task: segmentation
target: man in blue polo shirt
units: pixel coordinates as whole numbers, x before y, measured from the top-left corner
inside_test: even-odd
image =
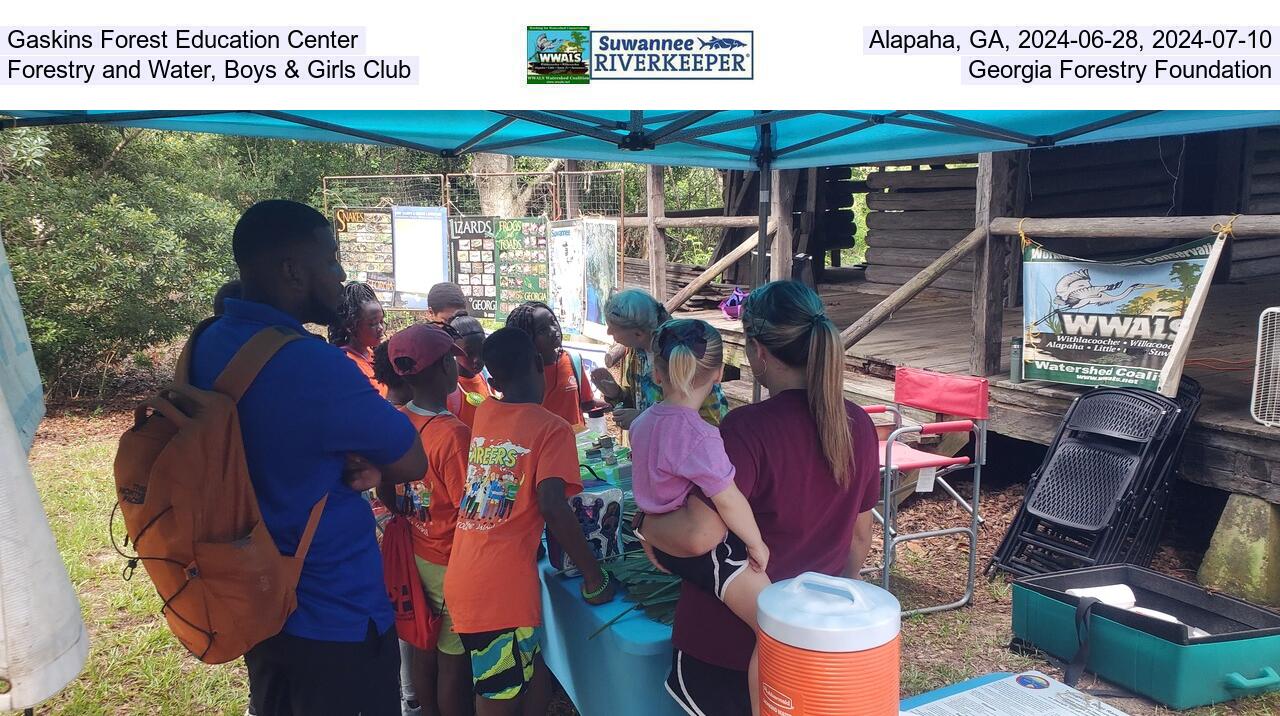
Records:
[[[239,402],[238,409],[248,467],[266,526],[282,553],[293,554],[313,505],[326,493],[329,497],[305,561],[297,591],[297,607],[280,634],[254,647],[246,656],[254,712],[260,716],[396,716],[400,713],[398,646],[370,508],[359,492],[380,480],[396,484],[422,478],[428,464],[409,420],[378,395],[352,362],[336,348],[306,333],[303,323],[328,324],[336,318],[344,275],[329,222],[312,207],[289,201],[262,201],[249,208],[235,225],[232,250],[241,275],[242,299],[226,299],[223,316],[200,335],[194,349],[192,383],[208,390],[236,351],[262,328],[279,325],[305,336],[284,346],[261,371]]]

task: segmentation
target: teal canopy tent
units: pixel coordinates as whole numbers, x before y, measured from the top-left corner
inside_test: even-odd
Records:
[[[85,123],[107,123],[156,129],[323,141],[382,143],[406,147],[448,157],[474,152],[754,170],[764,166],[782,169],[901,160],[1201,132],[1280,124],[1280,111],[1109,111],[1005,110],[952,112],[859,110],[806,111],[426,111],[51,111],[1,111],[0,128]]]
[[[318,141],[381,143],[453,158],[472,152],[762,171],[758,234],[765,237],[769,210],[770,170],[930,158],[1222,130],[1280,124],[1280,111],[1212,110],[1040,110],[910,111],[860,110],[695,111],[399,110],[245,111],[32,111],[0,110],[0,128],[98,123],[158,129]],[[756,260],[753,285],[763,282],[764,261]]]

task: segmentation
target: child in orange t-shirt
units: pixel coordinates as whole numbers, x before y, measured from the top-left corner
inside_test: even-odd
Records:
[[[458,372],[455,360],[461,353],[451,336],[435,324],[416,324],[397,333],[387,342],[386,354],[393,369],[413,395],[401,408],[416,428],[428,458],[428,471],[422,480],[407,484],[406,494],[395,502],[397,511],[406,513],[412,527],[414,553],[425,593],[434,611],[442,616],[442,627],[434,650],[414,650],[411,670],[413,689],[419,702],[438,706],[440,714],[466,714],[470,701],[470,671],[465,651],[452,622],[443,591],[446,569],[449,564],[458,512],[465,481],[470,430],[444,407],[448,396],[456,384]]]
[[[576,430],[585,425],[584,412],[606,407],[606,404],[597,402],[592,391],[590,381],[581,366],[562,347],[562,331],[558,320],[553,311],[543,302],[529,301],[519,306],[508,315],[506,326],[520,329],[530,336],[544,366],[545,384],[542,405],[549,411],[563,418]]]
[[[541,598],[536,556],[544,524],[584,575],[582,598],[595,605],[610,601],[614,586],[595,558],[565,497],[582,491],[575,442],[569,425],[540,406],[544,393],[543,363],[527,334],[514,328],[503,328],[485,340],[482,351],[495,389],[504,397],[485,401],[477,408],[467,473],[444,593],[460,637],[471,657],[477,716],[546,712],[551,682],[537,643],[541,620]]]
[[[469,427],[473,426],[476,409],[480,403],[492,396],[492,392],[483,374],[484,366],[482,351],[482,346],[485,336],[484,329],[478,320],[464,313],[458,313],[453,316],[447,324],[455,333],[455,343],[463,353],[457,357],[458,371],[457,389],[449,396],[450,410],[456,414],[462,422]]]
[[[329,342],[343,349],[345,355],[353,361],[375,390],[386,398],[386,387],[375,379],[373,368],[373,351],[382,340],[385,332],[385,317],[383,308],[372,288],[364,283],[353,281],[343,286],[343,298],[338,310],[338,320],[329,328]]]

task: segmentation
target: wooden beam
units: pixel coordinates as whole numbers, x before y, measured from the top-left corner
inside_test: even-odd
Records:
[[[795,238],[793,228],[793,214],[795,194],[799,175],[799,170],[774,170],[773,175],[770,214],[778,219],[777,226],[771,251],[770,280],[786,280],[791,278],[791,264],[795,251]]]
[[[991,234],[1017,236],[1020,221],[1027,236],[1033,239],[1044,238],[1088,238],[1092,237],[1150,239],[1156,240],[1201,238],[1215,233],[1211,228],[1216,224],[1224,224],[1233,218],[1229,215],[1211,216],[1165,217],[1107,217],[1062,219],[1044,218],[994,218],[991,222]],[[1280,236],[1280,216],[1258,215],[1242,215],[1235,219],[1233,226],[1234,236],[1239,239],[1268,238]]]
[[[654,219],[658,228],[757,228],[758,222],[758,217],[752,216],[714,216],[692,217],[667,217]]]
[[[985,377],[999,372],[1003,336],[1004,288],[1008,269],[1009,241],[990,240],[990,221],[992,217],[1012,213],[1017,183],[1016,155],[1009,153],[981,153],[979,157],[975,219],[976,230],[983,234],[983,246],[976,255],[971,302],[974,325],[972,349],[970,353],[970,369],[972,374]]]
[[[655,221],[665,216],[664,167],[651,165],[647,169],[647,202],[648,254],[650,273],[650,294],[659,300],[667,294],[667,261],[665,236]]]
[[[972,167],[952,169],[921,171],[879,171],[868,174],[866,182],[867,187],[874,190],[891,189],[921,188],[938,189],[974,188],[978,171]]]
[[[886,320],[890,315],[908,302],[931,284],[941,275],[980,246],[987,239],[985,230],[975,229],[927,268],[921,271],[874,307],[843,332],[841,337],[845,348],[852,346]]]
[[[665,215],[668,218],[708,217],[711,216],[717,217],[724,216],[725,212],[723,207],[708,207],[710,208],[682,209],[668,210]],[[630,213],[623,215],[629,219],[647,219],[647,213]]]
[[[974,214],[971,206],[964,210],[932,211],[913,211],[891,212],[873,211],[868,213],[866,220],[868,229],[881,229],[900,230],[921,229],[936,230],[959,229],[968,232],[973,228]],[[974,194],[970,191],[970,202]]]
[[[868,247],[885,248],[924,249],[939,251],[944,251],[965,237],[969,230],[906,230],[872,229],[867,232],[865,238]]]
[[[867,206],[872,210],[934,211],[967,209],[973,207],[974,191],[966,189],[932,191],[872,193],[867,193]]]
[[[759,233],[755,232],[723,257],[715,262],[697,277],[678,292],[669,300],[665,304],[669,312],[673,312],[694,295],[704,286],[754,249],[759,241]],[[777,222],[775,216],[768,221],[768,234],[776,232]]]

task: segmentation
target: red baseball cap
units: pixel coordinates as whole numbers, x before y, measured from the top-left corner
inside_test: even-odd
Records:
[[[393,368],[398,375],[410,375],[418,373],[439,361],[444,355],[465,356],[464,352],[456,346],[452,337],[441,328],[430,323],[419,323],[399,331],[388,340],[388,356]],[[408,368],[402,368],[400,359],[408,359],[411,364]]]

